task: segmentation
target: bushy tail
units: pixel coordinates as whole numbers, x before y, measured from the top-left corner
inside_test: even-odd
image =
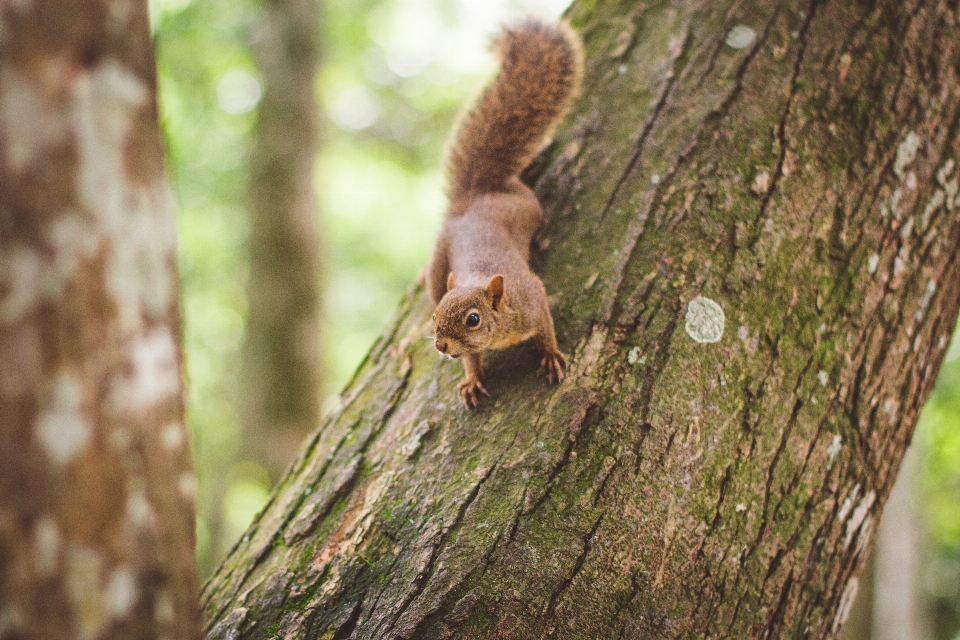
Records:
[[[527,166],[564,115],[579,87],[583,63],[582,47],[578,36],[566,25],[547,25],[531,19],[515,27],[507,28],[494,40],[493,49],[500,56],[501,68],[495,80],[483,90],[475,104],[461,115],[449,154],[448,167],[451,201],[472,193],[501,191],[510,177],[517,175]]]

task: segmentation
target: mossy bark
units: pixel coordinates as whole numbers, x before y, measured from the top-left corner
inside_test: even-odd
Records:
[[[830,637],[847,615],[876,522],[957,318],[960,282],[957,176],[960,82],[956,3],[746,2],[640,3],[584,0],[569,11],[588,53],[585,88],[557,139],[527,173],[549,215],[533,261],[551,296],[560,347],[570,356],[569,376],[557,387],[535,378],[537,356],[529,345],[490,355],[486,364],[492,398],[470,413],[456,402],[457,363],[439,360],[429,340],[431,304],[415,286],[329,417],[204,592],[209,638],[669,638]],[[717,318],[688,312],[697,296],[716,302],[726,317],[716,343]],[[713,308],[701,298],[692,308]]]

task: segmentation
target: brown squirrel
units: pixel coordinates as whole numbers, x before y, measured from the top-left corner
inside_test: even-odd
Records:
[[[579,86],[583,63],[582,47],[578,36],[566,25],[553,26],[530,20],[504,30],[494,41],[493,50],[500,55],[501,67],[496,79],[482,92],[474,106],[461,114],[448,158],[449,208],[427,269],[426,285],[437,306],[434,317],[435,346],[439,352],[455,358],[463,357],[466,378],[459,386],[459,396],[468,409],[477,406],[480,393],[490,396],[483,384],[482,355],[485,349],[502,349],[533,337],[542,354],[539,375],[546,375],[550,383],[563,380],[566,361],[558,346],[544,285],[528,266],[531,239],[543,222],[543,211],[534,193],[518,178],[566,112]]]

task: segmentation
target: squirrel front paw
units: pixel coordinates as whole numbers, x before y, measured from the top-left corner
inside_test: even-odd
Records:
[[[475,408],[479,402],[479,393],[490,397],[489,393],[485,388],[479,378],[469,377],[458,385],[458,394],[465,407],[469,409]]]
[[[560,383],[564,378],[564,371],[566,367],[566,363],[565,356],[559,351],[546,352],[541,360],[540,368],[538,372],[538,376],[545,376],[550,383]]]

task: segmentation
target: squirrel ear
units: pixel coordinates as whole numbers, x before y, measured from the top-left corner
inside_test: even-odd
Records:
[[[498,274],[492,277],[485,290],[486,296],[494,310],[498,311],[504,296],[504,280],[503,276]]]
[[[448,274],[447,283],[447,291],[451,290],[456,287],[455,277],[452,271]]]

